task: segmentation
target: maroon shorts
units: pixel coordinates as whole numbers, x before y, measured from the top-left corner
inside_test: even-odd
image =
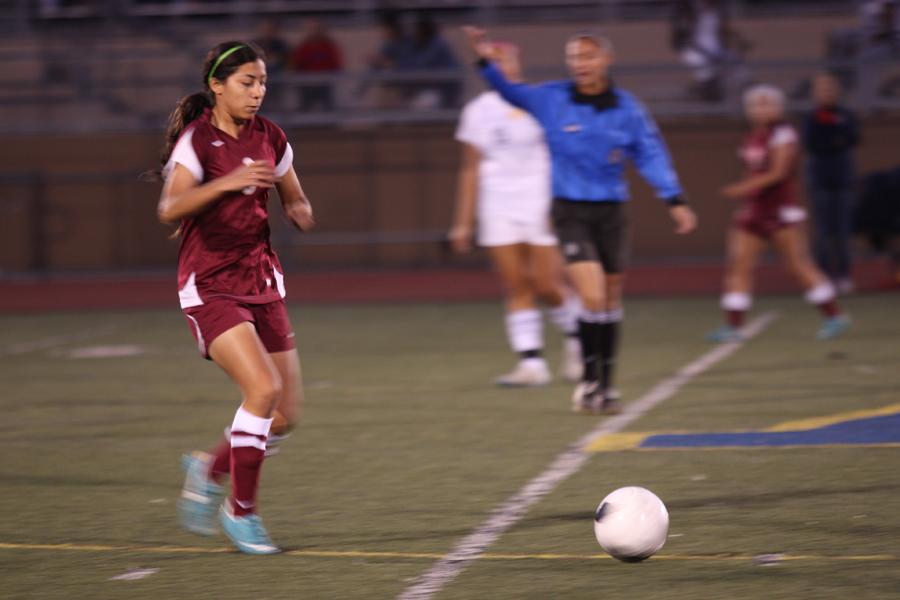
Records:
[[[204,358],[209,359],[209,345],[222,333],[244,322],[248,322],[253,325],[263,345],[269,353],[288,351],[295,348],[294,334],[290,324],[284,301],[280,300],[264,304],[248,304],[225,298],[219,298],[199,306],[183,309],[188,325],[197,342],[199,352]]]
[[[766,240],[770,240],[774,234],[782,229],[794,226],[805,220],[806,215],[803,209],[795,205],[786,205],[765,210],[750,208],[741,211],[736,215],[734,223],[736,227]]]

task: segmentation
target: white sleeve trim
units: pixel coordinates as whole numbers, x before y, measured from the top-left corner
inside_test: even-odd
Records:
[[[192,128],[185,132],[177,143],[166,165],[163,170],[163,177],[168,178],[174,170],[176,163],[182,165],[190,172],[197,182],[202,182],[204,173],[202,165],[193,147],[192,140],[194,129]]]
[[[795,143],[798,141],[798,137],[793,127],[785,125],[778,127],[770,139],[769,146],[774,148],[780,146]]]
[[[291,169],[293,162],[293,151],[291,145],[287,142],[284,153],[279,163],[275,168],[275,173],[276,177],[282,177]]]

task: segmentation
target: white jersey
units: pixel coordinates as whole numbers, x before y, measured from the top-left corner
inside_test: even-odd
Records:
[[[478,218],[482,221],[505,218],[518,221],[547,222],[551,199],[551,164],[542,128],[532,116],[504,101],[496,91],[481,93],[464,107],[455,139],[473,146],[480,152]]]

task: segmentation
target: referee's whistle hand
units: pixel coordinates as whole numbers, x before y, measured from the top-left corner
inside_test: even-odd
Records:
[[[697,226],[697,219],[696,215],[690,207],[685,205],[672,206],[669,211],[671,217],[675,223],[675,233],[681,235],[688,234],[695,230]]]

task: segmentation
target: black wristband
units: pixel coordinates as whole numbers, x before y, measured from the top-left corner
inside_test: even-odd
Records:
[[[665,200],[669,207],[682,206],[687,205],[687,201],[683,196],[679,194],[680,195],[673,196]]]

